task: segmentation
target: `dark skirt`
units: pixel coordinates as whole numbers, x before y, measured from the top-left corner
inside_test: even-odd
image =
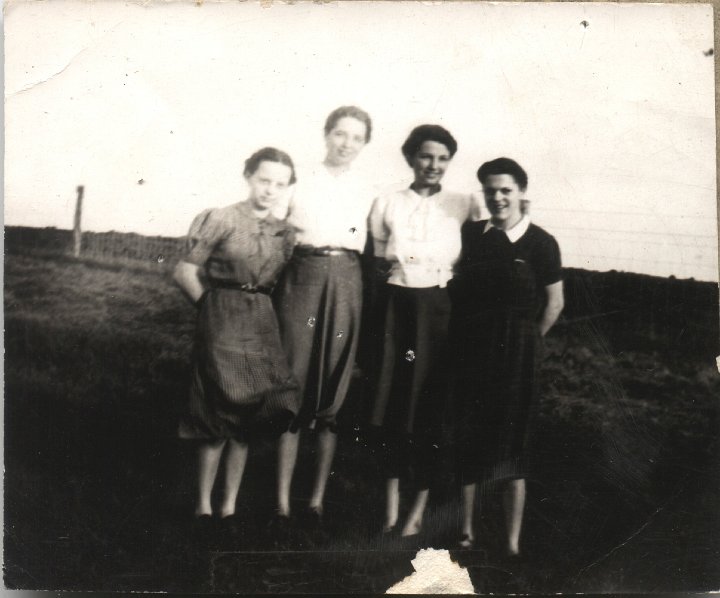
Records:
[[[213,439],[230,438],[245,439],[255,434],[278,434],[285,431],[298,410],[298,387],[293,377],[281,344],[277,320],[269,296],[259,293],[251,294],[239,290],[214,288],[209,290],[203,300],[198,316],[194,349],[192,378],[187,415],[180,422],[179,435],[183,438]]]
[[[527,465],[527,445],[536,406],[535,385],[536,356],[539,338],[538,328],[532,315],[524,310],[491,311],[454,319],[452,326],[453,352],[455,364],[453,388],[457,448],[459,460],[459,469],[463,483],[488,482],[525,477]]]
[[[436,437],[441,431],[441,421],[447,393],[448,331],[450,304],[446,289],[437,287],[425,288],[407,288],[388,284],[389,296],[385,321],[385,332],[382,361],[371,419],[372,424],[400,434],[416,434]]]
[[[352,376],[358,344],[362,305],[362,282],[359,256],[354,251],[337,255],[294,255],[284,274],[274,298],[278,313],[282,340],[292,371],[300,386],[302,405],[291,429],[319,426],[336,429],[336,417],[346,398]]]
[[[370,424],[381,429],[383,463],[386,478],[409,478],[417,489],[426,489],[437,479],[442,432],[442,418],[446,405],[448,372],[448,328],[450,304],[446,289],[437,287],[425,288],[408,288],[387,284],[388,298],[382,359]]]

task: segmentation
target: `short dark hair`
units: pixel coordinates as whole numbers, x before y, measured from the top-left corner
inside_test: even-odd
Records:
[[[286,152],[273,147],[264,147],[251,155],[245,162],[245,167],[243,173],[247,178],[256,172],[261,162],[265,161],[281,163],[287,166],[291,169],[291,176],[289,184],[293,185],[296,181],[295,167],[291,158]]]
[[[521,191],[526,191],[528,184],[528,176],[524,169],[515,161],[509,158],[501,157],[488,162],[483,163],[477,171],[477,177],[480,183],[484,184],[488,177],[492,175],[496,175],[507,174],[513,177],[518,186]]]
[[[333,129],[341,118],[350,117],[360,121],[365,124],[366,128],[365,142],[367,143],[371,140],[372,122],[370,117],[367,112],[356,106],[341,106],[332,111],[327,117],[324,128],[325,135],[328,135]]]
[[[450,157],[453,157],[457,150],[457,143],[453,136],[444,128],[438,125],[424,124],[414,128],[402,146],[401,150],[407,162],[411,165],[411,160],[419,150],[423,143],[427,141],[433,141],[445,145],[450,153]]]

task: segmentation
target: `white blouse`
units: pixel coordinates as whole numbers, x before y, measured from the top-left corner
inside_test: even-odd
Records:
[[[365,246],[367,230],[367,220],[374,196],[372,187],[366,183],[362,177],[350,170],[337,175],[331,174],[324,165],[318,164],[312,171],[301,173],[288,207],[288,222],[296,228],[296,244],[318,247],[338,247],[362,252]]]
[[[373,236],[375,255],[391,261],[390,284],[414,288],[424,288],[436,286],[445,287],[453,275],[453,267],[461,252],[461,226],[467,220],[477,216],[476,203],[470,195],[442,190],[428,197],[423,197],[411,189],[405,189],[378,198],[373,206],[370,217],[370,231]]]

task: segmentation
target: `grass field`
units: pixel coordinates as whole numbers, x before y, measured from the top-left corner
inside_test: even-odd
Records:
[[[315,534],[297,530],[280,550],[267,528],[274,500],[274,447],[269,443],[253,446],[238,506],[245,526],[235,537],[199,542],[191,522],[194,474],[193,445],[175,439],[176,422],[185,400],[194,313],[164,272],[74,259],[57,255],[33,255],[16,249],[5,260],[5,584],[12,588],[118,591],[142,590],[198,592],[379,592],[409,573],[414,550],[379,538],[381,483],[375,454],[363,425],[369,395],[363,378],[356,380],[342,416],[338,455],[328,490],[327,529]],[[511,569],[494,561],[499,515],[492,495],[480,523],[484,550],[452,555],[470,570],[476,589],[482,592],[584,592],[706,590],[720,588],[720,538],[718,448],[718,403],[720,380],[713,361],[717,342],[717,288],[679,280],[650,319],[636,317],[655,278],[614,276],[602,289],[577,272],[569,283],[567,318],[548,337],[542,371],[543,398],[534,445],[524,541],[527,562]],[[433,491],[422,544],[451,548],[457,535],[458,506],[453,478],[449,473]],[[312,444],[305,442],[292,493],[297,507],[307,495]],[[620,308],[607,309],[613,298]]]

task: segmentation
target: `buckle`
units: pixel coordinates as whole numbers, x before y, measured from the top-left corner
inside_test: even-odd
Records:
[[[240,288],[244,291],[250,293],[256,293],[258,292],[258,288],[256,286],[249,283],[243,283]]]

